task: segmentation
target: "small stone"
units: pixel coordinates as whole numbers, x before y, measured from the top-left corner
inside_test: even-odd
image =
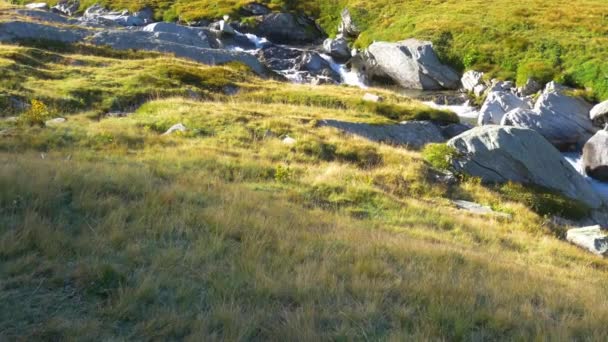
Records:
[[[28,9],[45,10],[49,10],[49,7],[47,3],[31,3],[24,6]]]
[[[286,145],[291,146],[295,145],[297,141],[295,139],[288,136],[286,136],[282,141],[282,143]]]
[[[45,124],[48,125],[53,125],[65,123],[67,120],[64,118],[59,117],[57,118],[51,119],[46,121]]]
[[[380,96],[374,94],[368,93],[367,93],[363,96],[363,100],[365,101],[372,102],[382,102],[383,100],[384,99]]]
[[[585,249],[596,255],[604,256],[608,251],[608,234],[599,225],[587,227],[577,228],[568,230],[566,238],[570,243]]]
[[[176,132],[180,132],[182,133],[187,131],[187,128],[181,123],[177,123],[179,124],[174,125],[167,130],[163,135],[168,135],[172,134]]]
[[[473,214],[480,215],[493,215],[505,217],[511,218],[511,215],[504,213],[497,212],[493,210],[489,207],[485,206],[472,202],[461,200],[455,200],[451,202],[459,209],[467,211]]]

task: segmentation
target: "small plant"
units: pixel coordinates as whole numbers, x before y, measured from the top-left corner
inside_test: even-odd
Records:
[[[276,181],[280,183],[287,183],[293,178],[294,172],[289,166],[285,165],[277,165],[274,176],[275,180]]]
[[[445,144],[429,144],[423,149],[422,154],[423,158],[435,168],[441,170],[449,171],[452,167],[452,163],[453,159],[457,156],[457,152],[454,148],[450,147]]]
[[[31,107],[21,114],[21,121],[30,126],[33,126],[37,125],[41,127],[45,127],[45,122],[50,115],[50,113],[46,105],[41,101],[35,99],[31,101]]]

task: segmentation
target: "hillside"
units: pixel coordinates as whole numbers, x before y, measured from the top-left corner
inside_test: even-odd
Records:
[[[608,337],[608,261],[564,241],[570,221],[586,218],[589,207],[545,189],[513,183],[489,185],[460,173],[452,179],[444,173],[446,144],[435,144],[423,149],[373,141],[328,126],[327,120],[364,128],[392,127],[420,121],[435,128],[460,121],[454,113],[436,109],[387,89],[289,83],[279,77],[264,77],[240,62],[206,65],[160,52],[113,49],[84,40],[71,44],[35,39],[0,44],[0,340],[191,340],[195,341],[458,340],[603,340]],[[374,18],[411,20],[397,13],[417,10],[422,23],[427,9],[415,0],[383,9],[381,0],[356,2],[356,12],[366,29],[358,44],[366,45],[373,37],[397,37],[398,26],[439,37],[441,33],[395,20],[395,26],[383,31]],[[342,5],[331,7],[310,1],[305,9],[317,14],[330,29]],[[0,21],[38,22],[6,10],[12,6],[0,0]],[[489,207],[490,213],[480,214],[458,209],[454,200],[470,201]],[[214,17],[228,10],[190,0],[187,5]],[[450,9],[465,2],[426,1],[427,7]],[[465,34],[454,36],[451,52],[456,53],[466,47]],[[78,26],[48,21],[45,25],[74,29]],[[160,16],[172,6],[155,1]],[[384,98],[378,102],[362,100],[371,93]],[[131,6],[126,2],[115,2],[115,7]],[[381,14],[392,8],[394,17]]]
[[[310,0],[300,1],[273,0],[263,2],[275,9],[302,10],[316,18],[329,34],[335,34],[342,8],[350,8],[356,21],[363,31],[357,42],[358,46],[365,47],[375,40],[396,41],[413,37],[432,40],[444,59],[459,69],[474,69],[489,72],[488,76],[506,79],[516,79],[522,84],[530,75],[545,80],[555,79],[582,88],[587,88],[591,96],[599,100],[608,99],[608,63],[604,57],[608,52],[608,2],[601,0],[517,0],[500,3],[474,0],[458,1],[438,1],[418,0],[402,1],[380,0],[375,1],[359,0],[342,0],[338,1]],[[172,20],[179,18],[190,21],[203,18],[216,19],[227,13],[238,19],[240,7],[249,1],[240,0],[226,1],[190,0],[165,1],[153,0],[136,1],[124,0],[104,0],[99,2],[117,9],[128,8],[133,10],[148,4],[155,8],[157,17]],[[80,1],[83,9],[98,1]]]

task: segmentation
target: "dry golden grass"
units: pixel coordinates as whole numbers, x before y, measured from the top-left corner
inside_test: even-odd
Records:
[[[24,126],[6,119],[0,125],[0,340],[126,339],[199,340],[464,340],[478,339],[531,340],[607,339],[608,308],[605,287],[608,262],[571,246],[558,238],[561,230],[522,204],[505,200],[499,193],[472,180],[450,187],[428,180],[429,167],[418,152],[374,143],[315,125],[316,120],[329,118],[370,123],[393,122],[376,109],[359,106],[362,90],[343,87],[313,88],[257,79],[237,67],[204,67],[174,59],[142,56],[108,56],[101,52],[54,53],[4,45],[0,51],[0,72],[6,72],[18,86],[0,88],[0,92],[54,103],[55,115],[69,118],[65,124],[42,128]],[[103,117],[106,96],[120,97],[138,89],[142,99],[151,100],[124,118]],[[474,216],[451,207],[450,198],[474,200],[513,214],[512,219]],[[384,92],[387,102],[411,116],[429,110],[414,101]],[[186,84],[156,68],[161,63],[200,78]],[[180,121],[190,129],[184,134],[161,136],[162,131]],[[154,87],[142,79],[148,74],[166,86],[163,93],[147,92]],[[200,100],[166,96],[188,90],[204,95]],[[230,97],[221,93],[225,83],[239,86],[240,94]],[[280,142],[286,134],[298,140],[293,147]]]

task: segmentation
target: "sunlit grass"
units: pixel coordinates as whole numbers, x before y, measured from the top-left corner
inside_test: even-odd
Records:
[[[608,312],[605,284],[608,263],[560,240],[564,227],[557,227],[527,206],[526,200],[542,200],[537,194],[489,188],[472,179],[450,186],[433,181],[431,168],[418,152],[371,142],[316,124],[327,118],[356,122],[389,123],[398,121],[381,109],[360,104],[364,90],[333,86],[317,88],[258,79],[240,66],[207,67],[159,55],[110,56],[107,51],[50,52],[33,48],[1,45],[0,70],[11,82],[0,83],[2,95],[45,101],[55,116],[67,117],[67,123],[43,128],[0,119],[0,339],[123,339],[260,340],[447,339],[606,339]],[[475,216],[453,208],[451,199],[472,200],[510,214],[512,218]],[[399,113],[417,115],[430,110],[416,101],[373,88]],[[136,106],[124,108],[127,117],[107,117],[108,99],[134,95],[140,96]],[[169,136],[160,135],[170,126],[182,122],[189,131]],[[239,88],[238,95],[225,95],[225,84]],[[294,146],[281,143],[286,135],[296,139]]]

